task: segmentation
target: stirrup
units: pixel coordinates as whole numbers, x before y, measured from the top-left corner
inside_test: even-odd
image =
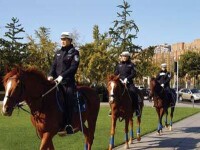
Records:
[[[63,128],[61,129],[56,133],[60,136],[66,136],[67,134],[66,130],[64,129],[66,128]]]
[[[70,125],[66,125],[65,130],[67,135],[68,134],[69,135],[70,134],[74,134],[74,131],[72,126]]]

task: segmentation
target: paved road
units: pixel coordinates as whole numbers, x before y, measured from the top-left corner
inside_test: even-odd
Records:
[[[173,131],[170,131],[166,129],[164,129],[162,135],[160,136],[156,134],[156,132],[151,133],[144,136],[142,138],[140,142],[138,142],[134,140],[133,144],[130,145],[130,150],[146,150],[144,149],[153,150],[200,150],[200,113],[197,114],[183,120],[173,124]],[[190,104],[192,103],[177,103],[177,107],[192,107],[194,106]],[[124,150],[124,145],[123,145],[113,149],[116,150]],[[196,107],[200,108],[200,104],[195,104],[194,107]],[[152,105],[151,103],[145,102],[145,105]]]

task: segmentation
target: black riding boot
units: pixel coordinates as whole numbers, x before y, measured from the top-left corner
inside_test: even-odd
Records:
[[[133,93],[132,96],[132,100],[133,104],[132,102],[133,106],[133,110],[135,110],[136,114],[136,116],[139,116],[140,115],[139,102],[138,103],[139,99],[138,101],[138,95],[135,93]]]
[[[69,84],[68,86],[63,86],[65,96],[63,97],[65,97],[64,106],[65,109],[63,113],[64,113],[63,115],[64,119],[63,124],[64,124],[62,128],[58,131],[58,134],[61,136],[63,136],[67,134],[72,134],[74,133],[73,128],[71,124],[72,124],[72,119],[74,104],[73,97],[74,99],[74,85]]]
[[[73,111],[72,113],[73,110],[69,110],[71,111],[68,111],[67,116],[67,120],[65,128],[67,134],[73,134],[74,133],[73,128],[71,124],[72,124],[72,115]]]

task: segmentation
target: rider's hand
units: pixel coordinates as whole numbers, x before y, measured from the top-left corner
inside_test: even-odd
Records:
[[[62,76],[58,76],[54,81],[59,84],[61,82],[63,78]]]
[[[127,78],[126,78],[123,80],[124,84],[127,84],[128,82]]]
[[[52,75],[51,77],[50,75],[47,79],[50,81],[54,80],[53,79]]]
[[[164,87],[164,84],[161,84],[162,87]]]

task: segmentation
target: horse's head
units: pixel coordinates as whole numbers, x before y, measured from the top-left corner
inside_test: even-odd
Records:
[[[163,90],[161,89],[163,89],[160,85],[156,79],[157,78],[152,77],[154,78],[151,78],[150,83],[150,98],[152,98],[155,94],[159,95]]]
[[[155,80],[155,78],[153,76],[150,81],[150,94],[149,92],[150,100],[153,96],[154,90],[155,88],[155,83],[156,85]]]
[[[22,101],[23,89],[23,84],[21,80],[21,75],[20,70],[15,68],[16,69],[14,69],[5,75],[3,82],[4,82],[5,92],[5,96],[3,102],[2,114],[6,116],[11,116],[14,108],[15,108],[16,105]]]
[[[119,76],[112,75],[108,77],[108,81],[107,88],[109,96],[109,103],[113,103],[115,101],[119,100],[120,95],[122,90],[121,91],[122,85],[122,84],[119,78]]]

